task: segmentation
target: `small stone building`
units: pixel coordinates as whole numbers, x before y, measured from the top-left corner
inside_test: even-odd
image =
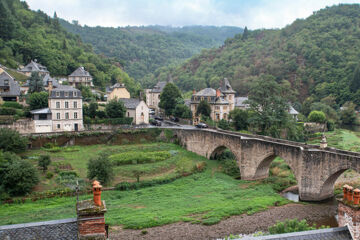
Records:
[[[126,109],[126,117],[130,117],[133,118],[133,124],[137,125],[142,124],[149,124],[149,108],[143,100],[140,100],[136,98],[121,98],[123,99],[118,99],[123,102]]]
[[[19,101],[20,93],[20,87],[19,85],[12,76],[11,76],[5,71],[3,71],[0,75],[0,100],[5,101]]]
[[[45,76],[47,74],[49,74],[49,72],[46,67],[37,62],[36,58],[35,60],[30,60],[32,61],[19,71],[28,76],[31,76],[31,73],[33,72],[37,72],[40,74],[38,75]]]
[[[89,72],[84,69],[82,66],[78,68],[72,73],[68,76],[68,82],[71,86],[75,87],[79,87],[80,85],[93,87],[93,83],[92,81],[93,79]]]
[[[52,132],[52,117],[51,110],[48,108],[42,108],[44,109],[39,109],[30,111],[31,115],[32,113],[32,118],[34,125],[35,133],[41,133]]]
[[[117,83],[112,86],[106,89],[107,94],[106,99],[107,97],[107,101],[109,101],[116,98],[119,99],[123,99],[128,98],[126,99],[130,98],[130,94],[126,88],[124,84],[118,83]]]

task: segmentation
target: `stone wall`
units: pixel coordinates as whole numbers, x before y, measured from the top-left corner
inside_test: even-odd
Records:
[[[20,119],[11,124],[8,124],[0,125],[0,128],[10,128],[10,129],[18,131],[21,134],[27,134],[34,133],[35,131],[35,126],[34,121],[33,121],[30,119]]]
[[[360,213],[359,206],[349,206],[340,201],[338,207],[338,223],[340,227],[343,226],[348,226],[348,228],[354,240],[360,240]]]

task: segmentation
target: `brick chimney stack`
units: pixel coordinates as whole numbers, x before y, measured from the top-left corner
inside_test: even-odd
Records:
[[[360,240],[360,204],[359,206],[360,198],[360,189],[353,189],[353,187],[344,184],[343,189],[343,198],[338,199],[338,221],[339,227],[347,226],[354,240]]]
[[[83,240],[88,240],[92,239],[101,240],[106,240],[105,220],[104,215],[107,211],[105,201],[101,200],[101,191],[102,187],[99,182],[95,180],[92,184],[93,186],[93,199],[86,200],[77,202],[77,211],[78,233],[78,239]]]
[[[53,88],[53,83],[50,79],[48,82],[48,90],[49,94],[50,94]]]
[[[216,89],[216,96],[218,99],[221,95],[221,93],[220,89]]]

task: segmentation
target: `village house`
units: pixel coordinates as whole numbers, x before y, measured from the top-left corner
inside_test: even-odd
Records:
[[[72,73],[68,76],[68,84],[74,87],[78,87],[82,85],[84,86],[88,86],[92,87],[93,85],[92,79],[93,81],[93,79],[89,72],[84,69],[82,66],[78,68]]]
[[[149,108],[146,103],[142,100],[135,98],[120,98],[122,99],[118,99],[123,102],[126,109],[126,117],[129,117],[133,118],[133,124],[137,125],[142,124],[149,124]]]
[[[106,90],[107,94],[105,97],[106,97],[107,101],[109,101],[116,98],[119,99],[126,99],[130,98],[130,94],[126,88],[124,84],[118,83],[117,83],[112,86],[107,88]]]
[[[49,74],[49,72],[46,67],[37,62],[36,58],[35,60],[31,60],[31,62],[21,69],[19,71],[28,76],[31,76],[32,72],[37,72],[40,74],[38,75],[45,76],[47,74]]]
[[[228,120],[229,114],[235,107],[235,92],[232,88],[228,80],[225,78],[221,85],[219,89],[207,88],[200,90],[202,91],[196,92],[194,90],[190,103],[190,108],[193,114],[193,123],[196,124],[200,121],[199,116],[196,116],[197,108],[200,102],[204,100],[208,102],[210,106],[211,110],[211,114],[210,115],[211,119],[216,120],[214,121],[219,121],[223,119]]]
[[[2,71],[2,72],[0,75],[0,100],[3,101],[19,101],[20,93],[20,87],[19,85],[12,76],[9,75],[6,71]]]
[[[153,88],[154,89],[145,89],[146,100],[146,104],[150,107],[149,108],[154,110],[156,114],[159,114],[160,112],[159,104],[160,102],[160,94],[162,93],[163,89],[167,83],[168,82],[163,81],[159,81]]]

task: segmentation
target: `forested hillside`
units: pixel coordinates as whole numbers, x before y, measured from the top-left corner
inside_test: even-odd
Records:
[[[174,64],[178,64],[198,53],[205,48],[219,47],[228,38],[242,32],[242,28],[234,27],[193,26],[179,28],[164,26],[130,27],[120,27],[116,28],[106,27],[94,27],[82,26],[73,20],[73,24],[61,19],[60,24],[71,32],[79,35],[84,42],[91,43],[94,47],[95,52],[109,57],[113,57],[119,60],[127,73],[132,77],[140,81],[144,75],[154,72],[157,68]]]
[[[94,53],[90,44],[84,44],[78,36],[68,32],[62,28],[56,16],[52,18],[41,11],[36,12],[29,9],[27,4],[18,0],[0,0],[0,63],[12,68],[17,68],[19,64],[23,65],[27,63],[32,59],[36,59],[42,64],[46,66],[53,76],[66,76],[82,64],[94,77],[94,84],[99,87],[103,87],[108,84],[118,81],[124,82],[133,94],[139,87],[119,66],[114,60],[107,58],[101,57]]]
[[[176,84],[183,90],[201,89],[207,87],[218,87],[220,80],[226,77],[230,80],[232,85],[240,95],[247,95],[250,83],[264,74],[273,75],[279,83],[289,84],[297,93],[298,102],[303,102],[306,98],[308,103],[328,100],[340,105],[347,101],[351,100],[360,105],[360,70],[354,75],[355,70],[360,62],[360,7],[357,3],[353,5],[340,5],[326,8],[316,12],[306,19],[299,20],[280,30],[266,30],[244,31],[244,35],[238,35],[234,38],[226,40],[225,45],[217,49],[206,50],[190,59],[183,64],[174,68],[166,68],[156,71],[155,76],[147,76],[149,82],[161,80],[171,75]]]

